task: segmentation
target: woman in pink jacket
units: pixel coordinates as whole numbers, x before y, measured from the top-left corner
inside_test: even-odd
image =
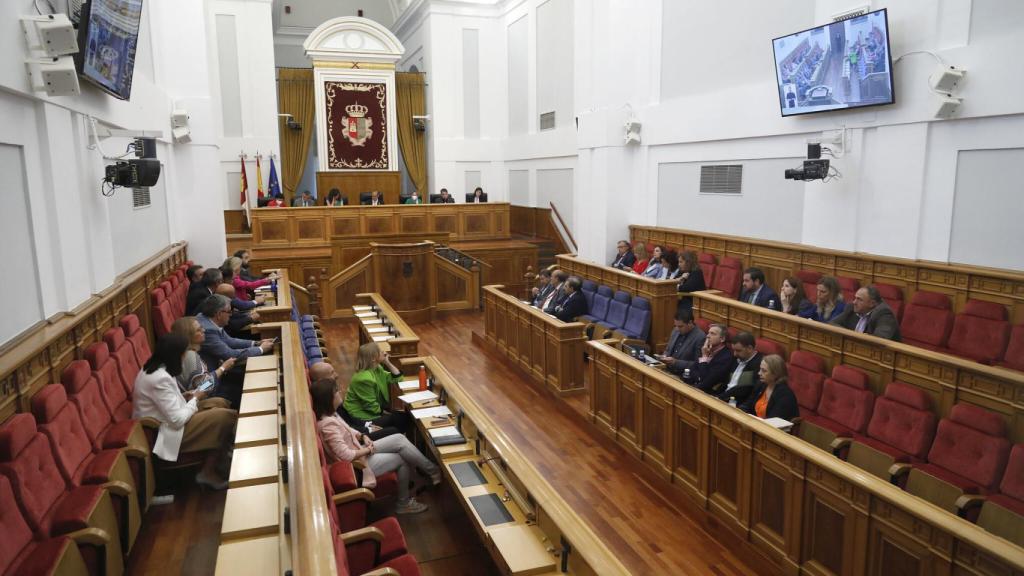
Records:
[[[376,486],[376,476],[393,471],[397,472],[398,494],[396,514],[413,514],[425,511],[428,507],[409,495],[409,482],[411,469],[417,468],[428,475],[433,486],[441,482],[440,470],[401,434],[394,434],[375,441],[349,426],[337,413],[337,408],[342,404],[344,397],[334,379],[321,379],[314,382],[310,388],[318,429],[329,464],[339,461],[360,462],[363,466],[362,487],[372,488]]]
[[[268,285],[273,280],[277,278],[277,274],[271,274],[269,277],[254,281],[248,281],[243,279],[240,273],[242,265],[242,260],[237,257],[232,257],[227,259],[222,267],[222,271],[226,268],[232,271],[231,283],[235,287],[237,299],[245,301],[251,300],[249,292],[257,288]]]

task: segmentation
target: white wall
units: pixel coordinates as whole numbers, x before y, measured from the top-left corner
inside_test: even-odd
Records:
[[[461,163],[486,160],[496,167],[494,179],[484,172],[483,183],[509,194],[510,170],[527,171],[528,194],[516,189],[513,200],[538,205],[538,170],[573,170],[573,230],[583,257],[606,261],[631,223],[683,227],[910,258],[991,263],[1024,271],[1024,253],[1004,248],[1024,242],[1024,232],[1001,219],[983,219],[993,233],[973,236],[971,249],[961,249],[953,227],[956,209],[983,181],[989,187],[976,195],[991,202],[1019,200],[1020,182],[1011,170],[992,181],[961,175],[958,170],[977,172],[996,155],[973,159],[966,151],[1024,148],[1024,79],[1024,61],[1015,56],[1024,42],[1024,4],[1013,0],[873,0],[871,9],[888,8],[892,55],[910,54],[894,64],[896,105],[783,119],[779,113],[771,39],[823,23],[852,6],[841,0],[738,1],[727,6],[694,0],[650,0],[639,2],[549,0],[451,1],[414,3],[393,25],[401,41],[434,55],[429,61],[432,171],[447,182],[458,182]],[[833,164],[843,176],[827,183],[784,181],[782,171],[800,162],[807,138],[820,138],[825,131],[842,131],[846,150]],[[479,139],[464,131],[461,115],[461,29],[480,27],[481,127]],[[935,120],[928,80],[940,68],[934,57],[969,71],[957,94],[965,100],[954,120]],[[701,163],[743,163],[744,191],[741,198],[707,198],[695,193]],[[550,132],[537,132],[537,115],[566,93],[572,96],[572,113],[558,116],[573,121]],[[632,117],[642,122],[642,144],[624,146],[622,124]],[[551,87],[564,78],[572,78],[571,90]],[[517,119],[525,104],[526,127]],[[512,23],[525,22],[525,35]],[[569,53],[568,65],[557,64]],[[525,102],[518,100],[525,85]]]

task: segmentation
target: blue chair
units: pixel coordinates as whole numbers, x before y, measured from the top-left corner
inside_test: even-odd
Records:
[[[605,320],[597,322],[598,325],[609,330],[616,330],[624,326],[630,305],[631,301],[631,296],[625,292],[620,290],[615,292],[613,299],[609,304],[608,313]]]
[[[585,298],[588,312],[592,308],[593,302],[597,289],[597,285],[595,282],[588,280],[583,280],[581,289]]]
[[[607,316],[609,304],[611,300],[613,293],[610,287],[601,285],[597,290],[592,301],[588,306],[589,313],[578,318],[579,322],[594,323],[604,320]]]
[[[647,340],[649,332],[652,313],[650,304],[645,298],[637,297],[632,299],[624,324],[617,331],[631,339]]]

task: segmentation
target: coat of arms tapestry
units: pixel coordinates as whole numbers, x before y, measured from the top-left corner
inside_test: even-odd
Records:
[[[328,81],[324,83],[327,121],[327,145],[328,169],[370,169],[387,170],[389,165],[389,155],[387,133],[387,106],[386,85],[382,83],[340,82]]]

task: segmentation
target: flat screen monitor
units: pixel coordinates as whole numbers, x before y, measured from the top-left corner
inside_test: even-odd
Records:
[[[79,31],[80,49],[76,61],[80,75],[117,98],[126,100],[130,97],[143,0],[91,0],[82,4]]]
[[[773,40],[777,84],[782,116],[788,116],[895,103],[886,8],[877,11],[781,37]]]

